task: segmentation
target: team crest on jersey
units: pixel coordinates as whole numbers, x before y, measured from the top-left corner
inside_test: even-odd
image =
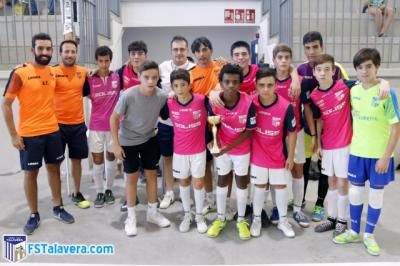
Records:
[[[112,80],[112,87],[113,89],[117,89],[118,87],[118,81],[114,80],[113,82]]]
[[[379,98],[377,97],[372,97],[371,102],[371,107],[375,108],[379,106]]]
[[[338,101],[344,100],[343,99],[345,96],[343,91],[339,91],[335,93],[335,97],[337,98]]]
[[[279,117],[272,117],[272,125],[276,127],[279,127],[281,124],[281,118]]]
[[[238,116],[239,120],[239,123],[244,124],[245,124],[247,119],[247,115],[240,115]]]
[[[201,116],[201,111],[199,110],[195,111],[193,111],[193,118],[195,119],[199,119]]]

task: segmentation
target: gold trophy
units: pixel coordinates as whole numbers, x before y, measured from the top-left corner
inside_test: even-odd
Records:
[[[220,153],[221,150],[220,149],[218,146],[217,141],[217,126],[220,122],[220,116],[209,116],[208,119],[208,123],[212,125],[213,143],[212,147],[210,151],[211,154],[216,154]]]

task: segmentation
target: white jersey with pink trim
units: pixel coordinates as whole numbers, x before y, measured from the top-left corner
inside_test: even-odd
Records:
[[[316,118],[321,118],[323,122],[323,127],[321,139],[323,149],[338,149],[347,146],[351,143],[352,133],[351,111],[350,98],[350,88],[354,82],[348,81],[338,80],[333,83],[331,87],[326,90],[322,90],[318,87],[312,92],[310,97],[316,109],[314,112]]]
[[[174,135],[173,142],[174,148],[173,146],[174,153],[182,155],[191,155],[203,152],[206,148],[206,131],[208,111],[207,109],[208,103],[207,97],[199,94],[193,94],[191,100],[185,104],[180,103],[177,98],[169,99],[161,111],[161,117],[164,119],[170,118],[173,125]]]
[[[278,95],[273,103],[267,106],[263,105],[260,101],[258,95],[256,95],[253,100],[256,112],[256,130],[253,132],[251,146],[252,151],[251,156],[251,163],[260,167],[276,169],[284,168],[287,155],[287,151],[285,143],[285,137],[290,132],[295,132],[296,128],[296,120],[294,114],[292,105],[282,97]]]
[[[212,110],[215,115],[219,115],[221,118],[221,125],[218,131],[218,139],[221,147],[227,146],[235,141],[247,130],[251,130],[255,128],[256,124],[255,111],[254,107],[252,103],[252,99],[248,94],[238,92],[238,99],[234,106],[228,108],[228,107],[219,108],[212,105]],[[233,148],[229,151],[227,153],[231,155],[242,155],[246,154],[250,152],[250,137],[240,144]],[[221,98],[223,98],[223,93],[221,93]]]
[[[302,109],[301,102],[301,98],[305,96],[301,95],[296,99],[293,99],[293,98],[289,96],[289,92],[292,81],[292,77],[290,77],[284,80],[280,80],[276,79],[276,87],[275,92],[286,100],[289,101],[293,108],[294,113],[296,120],[296,132],[298,132],[303,128],[301,120],[301,113]],[[300,85],[302,79],[303,78],[299,77]],[[300,93],[304,93],[303,91]]]

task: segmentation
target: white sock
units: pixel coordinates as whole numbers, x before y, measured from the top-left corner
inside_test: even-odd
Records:
[[[255,186],[255,185],[250,183],[249,190],[249,194],[247,202],[248,206],[249,204],[250,206],[253,201]]]
[[[328,190],[327,195],[327,201],[328,205],[327,208],[327,212],[328,216],[329,216],[336,219],[338,214],[338,191],[336,190]]]
[[[167,190],[166,195],[170,196],[174,196],[174,192],[172,189],[171,191],[168,191]]]
[[[348,200],[348,196],[346,195],[340,195],[339,193],[338,198],[338,202],[337,200],[338,208],[338,220],[345,221],[347,221],[347,209],[349,204]]]
[[[211,204],[212,202],[213,204],[215,200],[213,192],[206,192],[206,198],[207,202]]]
[[[270,191],[271,190],[264,190],[264,200],[263,207],[266,203],[267,205],[268,198]]]
[[[128,209],[128,216],[132,218],[136,218],[136,207],[130,207],[126,208]]]
[[[153,213],[157,212],[157,202],[153,203],[148,202],[148,211],[149,213]]]
[[[280,218],[280,222],[281,220],[287,217],[287,212],[288,196],[288,192],[287,188],[283,188],[285,189],[275,189],[277,207],[279,214]]]
[[[186,213],[190,212],[190,185],[185,187],[183,186],[179,186],[180,190],[180,196],[181,198],[184,211]]]
[[[295,178],[291,179],[293,180],[292,186],[293,194],[294,205],[293,208],[294,212],[298,212],[301,211],[301,207],[304,193],[304,177],[300,178]]]
[[[265,192],[265,188],[260,188],[255,186],[254,190],[253,201],[253,213],[255,217],[261,217],[262,208],[264,204]]]
[[[275,190],[274,188],[270,188],[271,199],[272,201],[273,207],[276,207],[276,195]]]
[[[203,207],[204,199],[205,195],[205,191],[203,187],[202,189],[194,189],[195,205],[196,210],[196,214],[201,214]]]
[[[230,207],[231,200],[230,196],[228,197],[227,195],[226,203],[227,207]]]
[[[93,178],[95,183],[96,189],[96,193],[103,193],[104,191],[104,164],[93,164]]]
[[[246,207],[248,196],[248,189],[241,189],[237,188],[236,190],[237,204],[238,218],[237,220],[238,222],[244,220],[245,215]]]
[[[105,189],[111,189],[113,185],[116,173],[117,161],[116,159],[112,161],[105,160],[106,178],[106,185]]]
[[[216,195],[217,201],[216,199],[217,204],[217,208],[218,218],[225,220],[226,203],[228,188],[228,186],[224,187],[221,187],[217,186],[216,191]]]

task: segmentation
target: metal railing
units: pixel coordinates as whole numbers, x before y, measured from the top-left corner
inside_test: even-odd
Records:
[[[393,23],[385,37],[378,37],[375,24],[375,18],[370,14],[367,9],[363,11],[365,0],[264,0],[264,13],[269,12],[270,16],[270,35],[279,35],[280,42],[288,43],[292,48],[294,53],[294,61],[297,63],[304,61],[302,38],[305,33],[313,30],[321,32],[323,39],[325,52],[332,54],[338,62],[351,64],[353,55],[361,48],[366,47],[375,47],[380,51],[382,59],[382,63],[388,67],[400,65],[400,16],[398,7],[400,7],[400,0],[390,0],[387,6],[394,9]]]
[[[34,1],[20,0],[0,0],[3,4],[0,9],[0,70],[7,70],[23,62],[32,61],[31,49],[31,37],[38,32],[46,32],[52,37],[54,50],[52,60],[52,64],[60,62],[58,52],[59,44],[63,39],[63,28],[59,0],[38,0]],[[120,10],[120,0],[73,0],[76,4],[77,8],[74,20],[76,21],[79,26],[75,28],[79,37],[80,43],[79,52],[80,56],[79,61],[82,64],[94,64],[94,53],[97,43],[98,34],[110,39],[111,35],[110,24],[110,11],[119,16]],[[33,6],[33,3],[38,5]]]

